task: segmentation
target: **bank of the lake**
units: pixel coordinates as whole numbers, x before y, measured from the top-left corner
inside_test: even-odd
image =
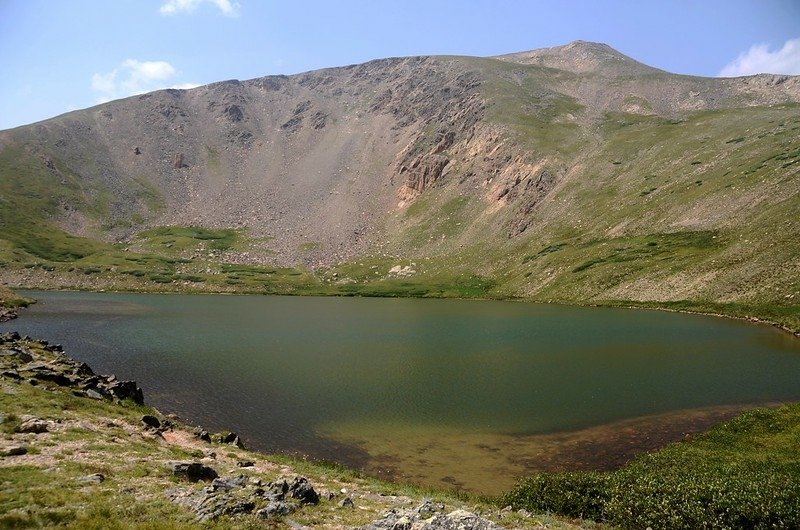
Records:
[[[596,524],[520,511],[503,511],[492,503],[462,494],[397,485],[369,478],[339,466],[247,451],[239,438],[229,433],[214,434],[187,425],[144,404],[136,383],[94,373],[91,367],[67,357],[58,346],[8,333],[0,337],[0,528],[59,527],[87,529],[132,528],[357,528],[379,530],[427,520],[426,528],[444,530],[459,526],[487,530],[505,528],[597,528]]]
[[[156,406],[214,428],[236,428],[259,450],[293,452],[342,462],[378,476],[439,487],[457,487],[487,494],[509,489],[517,479],[536,471],[616,468],[635,456],[704,430],[755,405],[798,399],[800,344],[772,328],[715,318],[648,311],[539,305],[489,301],[238,296],[158,295],[35,292],[25,294],[41,299],[15,327],[30,335],[61,342],[91,365],[141,382]]]

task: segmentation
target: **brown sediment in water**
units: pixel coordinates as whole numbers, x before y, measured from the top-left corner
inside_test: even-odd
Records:
[[[693,436],[756,406],[775,406],[777,402],[757,405],[721,406],[679,411],[625,420],[573,431],[548,434],[512,434],[456,431],[443,428],[413,426],[369,425],[326,432],[334,439],[355,445],[370,455],[367,462],[359,462],[358,467],[369,474],[383,478],[433,487],[450,487],[475,493],[494,495],[510,489],[519,479],[534,473],[548,471],[607,470],[617,469],[637,456]]]

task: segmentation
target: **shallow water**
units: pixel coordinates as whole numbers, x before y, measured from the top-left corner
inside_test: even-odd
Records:
[[[514,478],[536,469],[612,468],[639,451],[648,450],[705,427],[750,405],[800,399],[800,341],[772,328],[713,317],[635,310],[575,307],[488,301],[353,298],[28,292],[40,302],[23,312],[21,319],[0,326],[0,331],[12,330],[63,344],[70,355],[91,365],[97,371],[139,381],[149,404],[210,428],[237,430],[251,447],[267,451],[290,451],[338,461],[397,478],[487,492],[510,486]]]

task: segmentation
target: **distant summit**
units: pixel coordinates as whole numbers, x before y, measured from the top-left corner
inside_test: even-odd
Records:
[[[662,71],[639,62],[619,52],[606,44],[577,40],[565,45],[502,55],[493,58],[509,62],[547,67],[577,73],[592,73],[611,76],[638,75]]]

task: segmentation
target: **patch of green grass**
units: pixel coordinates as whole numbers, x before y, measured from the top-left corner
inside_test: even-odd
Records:
[[[147,240],[154,244],[174,246],[179,249],[195,246],[200,242],[204,242],[208,249],[219,250],[227,250],[232,248],[237,241],[237,231],[230,229],[214,230],[196,226],[165,226],[144,231],[138,234],[139,238]]]

